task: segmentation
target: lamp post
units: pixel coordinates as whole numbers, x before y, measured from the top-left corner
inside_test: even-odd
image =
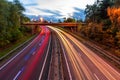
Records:
[[[41,17],[40,20],[41,23],[45,20]]]

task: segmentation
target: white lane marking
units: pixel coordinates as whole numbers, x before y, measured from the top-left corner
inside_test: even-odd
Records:
[[[34,55],[36,52],[35,51],[31,54]]]
[[[17,54],[7,62],[2,66],[0,67],[0,71],[1,70],[12,61],[19,55],[27,48],[38,38],[36,38],[29,44],[27,45],[29,46],[27,46]]]
[[[72,80],[72,78],[69,66],[68,67],[68,63],[65,53],[65,49],[64,51],[63,45],[61,45],[62,47],[63,53],[65,58],[65,62],[66,62],[69,75],[70,79],[71,80]]]
[[[41,43],[39,43],[39,46],[41,46]]]
[[[100,80],[96,74],[94,73],[95,78],[98,80]]]
[[[50,49],[51,37],[50,38],[50,39],[47,52],[46,55],[45,60],[43,64],[41,72],[39,78],[39,80],[41,80],[43,72],[43,70],[45,66],[46,61],[48,56],[49,49]]]
[[[78,53],[81,58],[82,54],[80,53]]]
[[[51,70],[52,59],[50,61],[50,67],[49,67]],[[50,76],[50,71],[49,69],[48,78],[49,80],[50,78],[49,79]],[[53,57],[52,55],[51,58]]]
[[[20,75],[22,71],[20,70],[17,74],[13,79],[13,80],[17,80],[18,76]]]
[[[70,70],[67,59],[65,53],[65,49],[64,51],[63,44],[62,46],[61,44],[62,48],[65,58],[65,60],[67,67],[70,79],[71,80],[72,80],[72,78]],[[58,33],[55,29],[49,26],[49,28],[50,28],[56,32],[57,33]],[[59,30],[58,29],[58,31],[59,31]]]

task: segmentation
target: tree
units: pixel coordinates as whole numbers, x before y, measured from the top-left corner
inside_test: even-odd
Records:
[[[115,7],[120,7],[120,0],[113,0],[115,4]]]
[[[114,3],[110,0],[103,0],[99,5],[99,14],[102,19],[107,19],[108,17],[107,12],[107,8],[112,6],[113,4]]]
[[[9,32],[6,31],[9,29],[8,24],[8,18],[9,14],[8,9],[9,5],[8,5],[7,1],[3,0],[1,0],[0,5],[0,47],[1,45],[5,45],[9,43],[10,43],[8,39],[10,36]]]
[[[120,8],[112,7],[110,9],[110,6],[107,10],[108,15],[110,19],[113,24],[114,27],[118,27],[119,24],[120,26]]]
[[[19,28],[21,28],[20,25],[20,17],[22,17],[22,20],[25,21],[29,19],[25,17],[22,12],[25,10],[24,8],[18,0],[14,0],[14,2],[9,2],[6,0],[1,0],[0,3],[0,47],[6,46],[7,44],[15,42],[21,38],[22,38],[23,35],[22,30],[24,30]]]
[[[19,1],[20,0],[14,0],[13,2],[16,7],[17,7],[17,11],[16,11],[19,16],[20,25],[23,21],[23,18],[24,16],[22,12],[26,10],[25,9]]]
[[[63,23],[62,22],[59,18],[58,21],[59,23]]]
[[[63,21],[65,22],[75,22],[77,21],[73,18],[68,18]]]
[[[95,4],[93,5],[87,5],[85,10],[86,18],[86,19],[90,20],[89,19],[94,22],[95,22],[95,19],[97,11],[97,5]]]
[[[92,22],[98,22],[98,23],[105,19],[108,19],[107,10],[108,7],[113,5],[113,2],[110,0],[105,0],[99,1],[99,0],[92,5],[87,5],[85,11],[86,16],[86,20],[88,20]]]
[[[20,0],[14,0],[13,2],[16,6],[18,8],[19,12],[25,11],[25,9],[19,1]]]

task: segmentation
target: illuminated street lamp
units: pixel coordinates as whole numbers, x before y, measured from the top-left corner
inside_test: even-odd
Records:
[[[44,21],[42,17],[40,18],[40,22],[43,22]]]

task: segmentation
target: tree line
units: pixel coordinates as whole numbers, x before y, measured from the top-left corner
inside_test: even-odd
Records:
[[[0,48],[9,44],[17,41],[21,38],[25,36],[24,34],[28,31],[28,29],[24,27],[21,27],[21,23],[25,21],[29,21],[29,17],[28,19],[23,13],[24,10],[25,12],[25,9],[22,5],[18,0],[13,0],[13,2],[9,2],[6,0],[0,0]]]
[[[120,57],[120,0],[98,0],[92,5],[87,5],[85,11],[86,16],[86,20],[85,21],[87,25],[82,27],[81,29],[80,27],[80,31],[82,34],[83,35],[95,41],[105,45],[111,49],[111,50],[114,49],[113,51],[116,55]]]

